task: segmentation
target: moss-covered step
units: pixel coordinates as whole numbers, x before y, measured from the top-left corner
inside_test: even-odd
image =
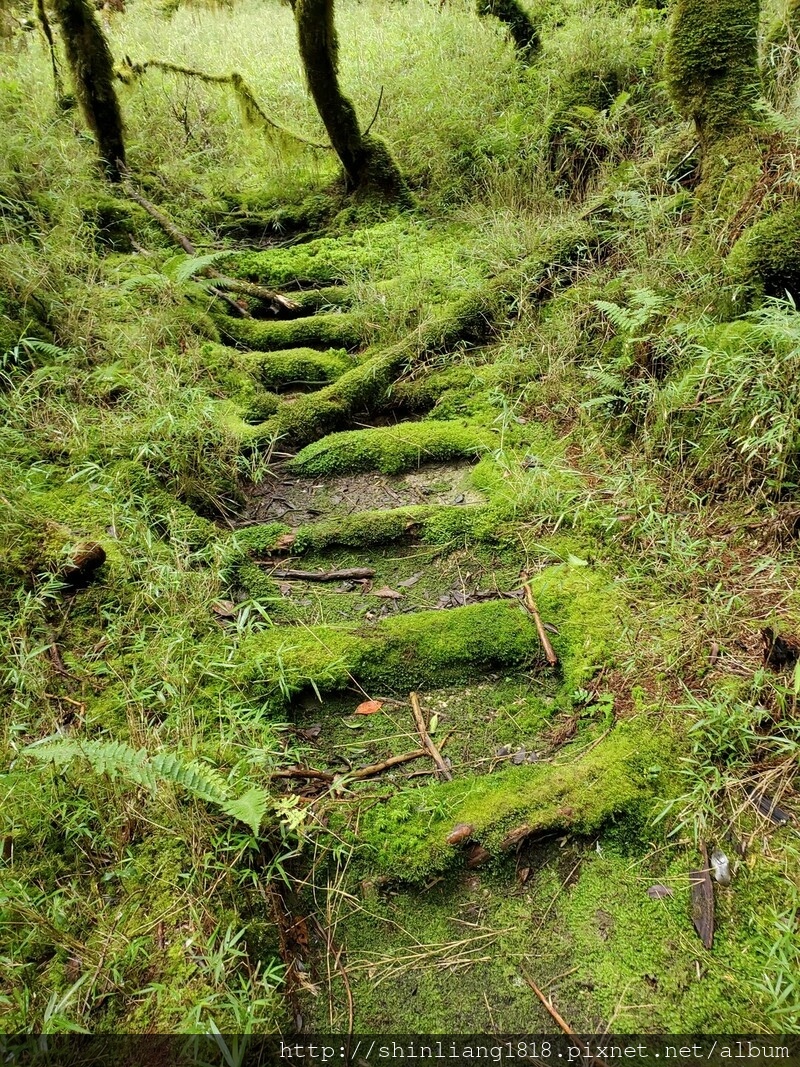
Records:
[[[414,881],[449,867],[508,853],[531,838],[560,830],[589,835],[617,815],[645,806],[653,795],[662,768],[669,764],[669,740],[654,732],[645,720],[630,720],[622,723],[594,746],[579,752],[568,746],[553,762],[507,767],[493,773],[469,777],[456,775],[452,781],[432,783],[388,798],[385,803],[366,809],[358,827],[363,861],[372,874]]]
[[[397,424],[393,426],[333,433],[305,447],[289,464],[293,473],[311,477],[366,471],[378,471],[388,474],[411,470],[424,464],[459,459],[473,459],[489,449],[496,439],[490,432],[470,424],[456,421],[423,421]]]
[[[332,693],[357,683],[364,688],[400,692],[457,682],[494,668],[519,669],[544,662],[533,619],[518,600],[500,600],[446,610],[431,610],[393,616],[365,628],[354,623],[298,628],[277,627],[251,636],[240,644],[237,682],[268,697],[289,696],[311,687]],[[558,705],[571,706],[573,692],[588,681],[601,666],[613,664],[626,611],[604,572],[565,564],[547,568],[530,582],[541,618],[555,630],[550,638],[559,660],[560,693]]]
[[[389,543],[413,537],[437,544],[445,543],[474,531],[476,525],[486,514],[488,509],[480,505],[457,505],[433,504],[371,510],[300,526],[296,530],[292,552],[325,551],[334,548],[361,548]]]
[[[403,693],[465,679],[493,668],[520,669],[542,660],[536,628],[520,603],[505,601],[492,602],[444,611],[427,611],[391,617],[366,628],[353,624],[296,629],[276,628],[249,637],[240,645],[236,678],[239,685],[268,697],[289,696],[312,686],[321,692],[342,690],[356,683],[367,689]]]
[[[216,314],[215,320],[221,332],[227,339],[251,349],[265,351],[309,347],[355,349],[363,342],[365,329],[363,321],[359,316],[343,313],[328,313],[288,320],[268,321],[253,319],[237,319]]]
[[[353,367],[353,362],[344,349],[330,349],[323,352],[307,347],[265,353],[247,353],[241,363],[269,390],[316,388],[329,384]]]
[[[260,282],[266,286],[281,288],[296,285],[311,285],[324,286],[345,281],[354,275],[371,271],[385,263],[396,261],[400,244],[409,239],[409,229],[419,230],[414,246],[423,230],[404,219],[398,219],[334,237],[324,237],[282,248],[234,253],[225,259],[225,271],[234,276]]]

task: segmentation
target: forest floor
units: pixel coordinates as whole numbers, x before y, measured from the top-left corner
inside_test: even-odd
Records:
[[[351,203],[329,159],[245,129],[209,86],[151,73],[126,87],[135,185],[114,196],[100,182],[66,117],[52,118],[44,51],[22,45],[0,87],[12,152],[0,184],[3,437],[0,479],[4,656],[0,905],[10,919],[0,945],[9,987],[0,991],[0,1030],[62,1032],[551,1033],[557,1028],[531,982],[578,1033],[764,1033],[797,1031],[798,908],[797,769],[800,619],[794,461],[797,313],[786,297],[741,305],[725,259],[744,226],[737,201],[700,231],[690,134],[671,112],[657,78],[663,13],[626,5],[567,6],[535,71],[521,69],[502,34],[461,6],[342,4],[341,33],[362,111],[379,76],[388,84],[385,123],[418,195],[414,207]],[[313,128],[294,60],[290,10],[275,3],[267,71],[254,69],[246,4],[227,12],[177,12],[165,48],[174,62],[217,48],[295,121]],[[112,43],[138,60],[159,41],[162,15],[145,7],[113,25]],[[578,54],[616,90],[577,118],[568,61]],[[288,298],[290,309],[254,295],[221,301],[204,273],[208,267]],[[189,231],[201,254],[177,254],[141,194]],[[403,78],[396,52],[418,55],[418,78]],[[794,142],[789,132],[774,151],[793,175]],[[427,100],[433,110],[424,138],[414,117]]]

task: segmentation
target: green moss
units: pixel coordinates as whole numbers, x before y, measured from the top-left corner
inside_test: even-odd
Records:
[[[329,348],[356,348],[363,340],[365,325],[359,316],[341,313],[329,313],[289,320],[267,321],[216,316],[216,320],[223,334],[229,339],[248,348],[265,351],[314,346]]]
[[[758,52],[759,0],[678,0],[674,7],[666,64],[666,75],[672,97],[683,115],[695,121],[702,142],[706,145],[729,136],[744,123],[752,119],[759,89]]]
[[[311,477],[376,470],[386,473],[396,473],[417,468],[425,463],[475,457],[488,448],[494,440],[490,434],[473,426],[449,422],[432,422],[402,423],[393,426],[329,434],[321,440],[305,447],[289,464],[295,473]]]
[[[269,389],[318,387],[334,381],[353,366],[352,360],[348,358],[344,349],[332,349],[323,353],[310,348],[298,348],[261,355],[248,355],[244,360],[244,365]]]
[[[428,411],[440,402],[448,391],[466,389],[473,381],[475,373],[471,368],[460,366],[453,366],[414,378],[407,379],[396,384],[392,391],[392,403],[400,408],[413,412]]]
[[[407,219],[398,219],[334,237],[324,237],[285,248],[270,249],[265,251],[236,253],[226,260],[226,270],[237,276],[260,282],[268,287],[281,288],[289,285],[324,286],[347,281],[353,276],[374,270],[396,258],[399,242],[403,242],[409,234],[409,224]]]
[[[293,552],[322,551],[335,547],[348,547],[355,548],[390,543],[414,535],[433,543],[447,543],[471,530],[483,508],[464,506],[432,505],[413,505],[407,507],[366,511],[332,520],[325,520],[299,528]]]
[[[566,563],[547,568],[534,577],[530,586],[542,619],[555,625],[558,632],[550,638],[560,661],[565,698],[570,698],[574,690],[586,683],[602,665],[610,665],[621,631],[626,609],[607,576],[592,567]]]
[[[354,411],[372,408],[384,399],[403,368],[418,355],[439,351],[461,341],[476,341],[486,336],[500,311],[512,298],[513,285],[519,281],[509,272],[480,290],[448,303],[422,327],[413,331],[403,340],[366,358],[359,366],[345,373],[333,384],[308,397],[302,397],[282,409],[275,418],[261,428],[256,438],[272,439],[277,436],[292,444],[304,444],[318,439],[344,422]]]
[[[237,678],[242,685],[270,697],[298,692],[314,683],[321,692],[349,687],[354,679],[363,687],[402,692],[459,680],[493,667],[521,667],[536,660],[540,653],[537,635],[529,617],[517,603],[497,601],[445,611],[427,611],[383,619],[371,628],[319,626],[310,629],[278,630],[256,635],[241,642]]]
[[[525,825],[531,836],[561,830],[584,834],[595,831],[613,817],[638,805],[652,792],[658,766],[665,759],[665,740],[655,735],[643,722],[631,721],[619,725],[610,735],[583,755],[572,757],[568,748],[557,763],[510,767],[480,777],[433,784],[402,794],[367,812],[360,825],[360,837],[366,847],[365,860],[371,868],[401,879],[417,880],[460,861],[462,848],[446,844],[447,835],[459,822],[474,827],[471,837],[493,853],[501,851],[507,833]]]
[[[743,286],[749,300],[756,300],[765,296],[786,297],[787,291],[794,300],[800,299],[800,206],[787,205],[751,226],[736,243],[729,256],[726,265],[727,272],[735,283]]]

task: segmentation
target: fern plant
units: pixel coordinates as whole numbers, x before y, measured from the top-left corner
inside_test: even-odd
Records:
[[[81,741],[48,739],[26,747],[24,753],[40,761],[66,767],[80,760],[86,761],[95,773],[113,778],[118,776],[155,793],[160,779],[180,786],[193,795],[220,808],[223,812],[248,826],[256,837],[269,805],[269,794],[261,787],[253,786],[238,796],[232,796],[227,782],[216,769],[197,761],[185,762],[173,753],[161,753],[151,756],[143,749],[135,749],[126,743],[115,740],[91,740]]]

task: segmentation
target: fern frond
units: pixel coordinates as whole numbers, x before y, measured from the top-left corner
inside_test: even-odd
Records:
[[[67,739],[47,740],[25,747],[24,753],[42,762],[50,762],[60,767],[65,767],[81,759],[87,761],[97,775],[120,776],[155,793],[159,779],[168,781],[180,786],[193,795],[217,806],[226,814],[248,826],[256,836],[268,808],[271,798],[266,790],[254,785],[239,797],[231,797],[228,784],[220,772],[207,764],[196,761],[186,762],[173,753],[163,752],[150,757],[144,749],[136,750],[126,743],[115,740],[97,740],[75,741]]]

